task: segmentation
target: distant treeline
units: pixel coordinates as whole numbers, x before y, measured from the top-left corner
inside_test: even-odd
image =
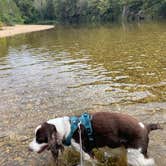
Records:
[[[72,23],[77,23],[110,22],[122,20],[129,21],[147,19],[160,19],[158,18],[166,19],[166,0],[0,0],[0,21],[8,24],[21,23],[38,23],[43,22],[47,23],[51,22]]]

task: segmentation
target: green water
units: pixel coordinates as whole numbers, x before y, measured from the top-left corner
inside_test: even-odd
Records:
[[[131,114],[146,122],[157,122],[166,123],[166,27],[166,23],[143,23],[145,24],[123,25],[83,26],[57,26],[53,29],[48,31],[38,32],[6,38],[0,39],[0,108],[1,118],[0,131],[3,138],[0,143],[1,148],[2,164],[10,165],[14,160],[16,164],[24,165],[37,162],[37,163],[44,162],[44,156],[37,156],[27,152],[27,144],[32,136],[34,128],[41,122],[48,119],[56,116],[69,115],[86,111],[108,110],[117,111]],[[150,145],[150,153],[157,161],[159,165],[164,166],[166,154],[166,144],[164,140],[164,133],[160,132],[152,135],[152,145]],[[13,156],[12,160],[7,158],[8,155]],[[20,145],[20,139],[24,141]],[[10,147],[7,143],[11,143]]]

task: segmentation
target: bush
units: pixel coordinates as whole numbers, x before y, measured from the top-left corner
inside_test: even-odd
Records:
[[[14,1],[0,0],[0,20],[4,23],[10,25],[14,25],[14,23],[19,23],[23,22],[21,14],[19,9],[16,5]]]

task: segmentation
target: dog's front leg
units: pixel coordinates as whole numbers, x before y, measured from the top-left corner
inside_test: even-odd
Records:
[[[71,145],[76,151],[80,152],[81,148],[80,146],[77,142],[76,143],[74,139],[71,140]],[[83,158],[88,161],[92,160],[91,159],[90,155],[87,153],[83,151],[83,150],[82,148],[83,154]]]
[[[97,162],[97,161],[91,158],[89,154],[83,151],[83,150],[82,148],[83,154],[84,161],[85,160],[91,163],[92,163],[93,166],[95,166]],[[80,152],[81,148],[79,144],[77,142],[76,143],[74,139],[71,140],[71,145],[76,151]]]

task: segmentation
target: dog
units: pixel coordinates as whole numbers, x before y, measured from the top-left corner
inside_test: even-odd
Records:
[[[93,131],[92,135],[93,137],[93,141],[90,141],[87,131],[84,125],[80,125],[81,134],[82,142],[83,156],[85,160],[91,161],[94,157],[92,149],[95,148],[99,148],[107,146],[111,148],[125,147],[127,154],[127,161],[129,165],[140,166],[150,166],[154,165],[154,160],[148,157],[147,153],[149,138],[149,133],[153,130],[162,129],[159,124],[145,124],[139,121],[131,116],[125,114],[112,112],[96,112],[91,115],[90,123]],[[71,135],[70,145],[77,151],[80,151],[80,147],[79,128],[76,129],[72,135],[71,134],[71,124],[70,117],[66,116],[49,120],[38,126],[35,130],[35,137],[29,145],[29,150],[34,151],[40,153],[47,149],[51,151],[54,158],[58,157],[59,150],[63,151],[63,148],[65,144],[65,141],[69,135]]]

